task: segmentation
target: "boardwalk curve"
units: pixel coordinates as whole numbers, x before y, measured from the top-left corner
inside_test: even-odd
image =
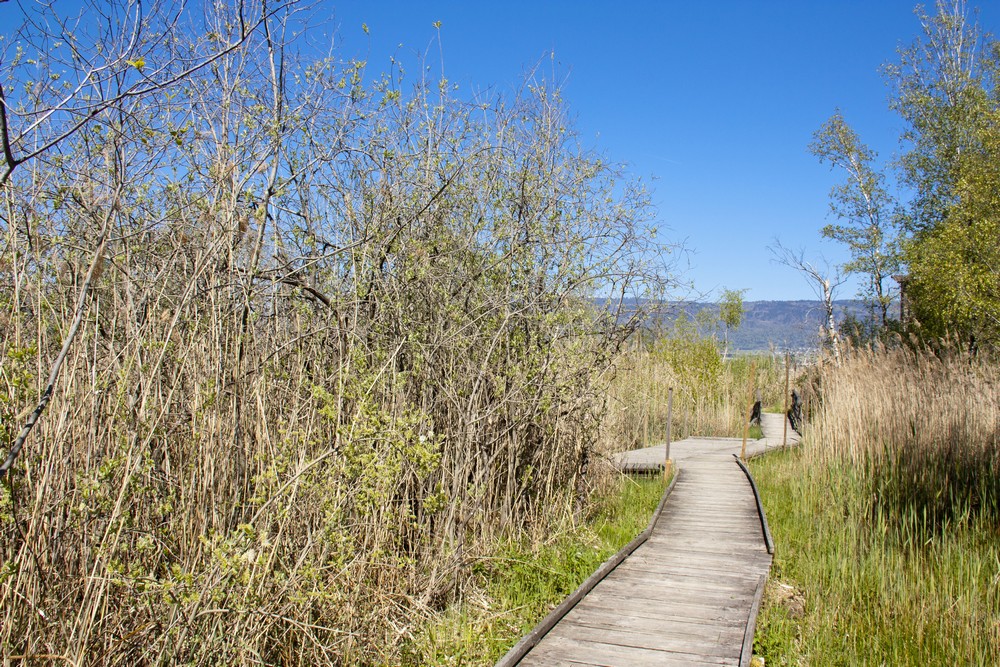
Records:
[[[506,658],[497,663],[531,666],[578,665],[739,665],[748,659],[757,604],[772,560],[766,548],[757,503],[750,482],[732,455],[740,451],[741,440],[726,438],[691,438],[672,444],[671,455],[682,472],[647,539],[578,601],[518,663]],[[748,455],[781,445],[781,415],[765,415],[765,438],[748,444]],[[662,462],[664,452],[662,446],[626,453],[618,463],[634,467]]]

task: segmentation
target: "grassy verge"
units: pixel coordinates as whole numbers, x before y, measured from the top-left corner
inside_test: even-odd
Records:
[[[620,549],[645,528],[665,488],[665,483],[660,477],[646,478],[624,477],[594,503],[592,512],[582,523],[566,526],[541,543],[533,545],[524,540],[505,540],[496,544],[491,554],[478,559],[472,584],[458,602],[414,640],[410,650],[410,663],[425,665],[491,665],[563,599],[574,590],[605,560]]]
[[[832,664],[880,664],[903,665],[956,664],[1000,664],[1000,544],[995,523],[983,516],[968,516],[928,532],[924,516],[912,510],[896,516],[874,511],[868,484],[849,467],[815,462],[805,449],[769,455],[752,463],[778,549],[755,640],[755,652],[764,657],[767,665]]]
[[[757,648],[769,664],[874,664],[903,665],[1000,664],[1000,471],[1000,393],[1000,368],[993,359],[949,345],[933,349],[883,348],[853,351],[840,365],[821,368],[809,386],[814,395],[802,449],[765,458],[753,464],[778,550],[771,585],[758,630]]]

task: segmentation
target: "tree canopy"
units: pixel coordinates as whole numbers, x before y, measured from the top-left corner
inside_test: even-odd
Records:
[[[900,157],[891,165],[877,165],[875,153],[866,147],[838,112],[816,133],[811,149],[820,159],[845,172],[848,180],[831,192],[831,208],[841,222],[825,226],[822,233],[849,246],[853,259],[842,268],[870,277],[865,296],[880,308],[882,327],[888,323],[887,310],[892,297],[885,280],[897,271],[906,272],[907,297],[915,328],[931,337],[955,336],[970,343],[995,347],[1000,343],[1000,226],[996,213],[1000,188],[1000,102],[996,85],[1000,68],[1000,43],[984,34],[963,0],[937,0],[934,15],[916,8],[923,33],[915,43],[900,50],[898,62],[884,68],[892,93],[890,106],[903,120]],[[899,200],[888,191],[884,170],[894,166],[901,191],[911,195]]]

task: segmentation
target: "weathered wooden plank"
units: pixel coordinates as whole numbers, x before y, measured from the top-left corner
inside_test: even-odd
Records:
[[[733,571],[733,567],[747,563],[764,562],[764,559],[758,556],[742,557],[738,555],[703,553],[705,557],[699,557],[698,552],[690,548],[670,547],[665,545],[650,556],[638,555],[630,566],[639,569],[650,568],[654,570],[664,567],[685,567],[700,570],[726,570]]]
[[[696,571],[720,571],[739,572],[751,578],[753,574],[761,568],[767,569],[770,564],[770,557],[762,550],[760,555],[753,557],[742,558],[725,555],[714,554],[703,559],[692,560],[690,549],[668,549],[662,553],[662,561],[659,554],[655,559],[645,559],[636,563],[633,567],[640,569],[647,569],[652,573],[658,572],[661,568],[674,567]]]
[[[539,645],[520,664],[535,667],[556,667],[562,665],[584,664],[605,667],[680,667],[690,665],[696,667],[736,666],[739,659],[713,657],[676,651],[672,652],[625,646],[605,644],[601,642],[565,638],[559,637],[545,642],[545,646]]]
[[[712,542],[711,533],[733,534],[734,538],[752,541],[754,539],[763,547],[758,525],[755,530],[748,531],[744,529],[736,530],[731,528],[707,526],[699,527],[697,521],[678,522],[678,524],[687,522],[688,526],[678,525],[675,531],[668,536],[660,536],[675,541],[682,539],[687,540],[699,540],[705,542]],[[747,516],[746,521],[756,523],[758,519],[755,513]]]
[[[664,561],[668,558],[676,558],[681,561],[693,564],[702,562],[707,563],[713,563],[718,560],[753,563],[757,561],[769,561],[772,556],[765,551],[763,543],[758,544],[756,548],[748,551],[733,554],[719,550],[715,553],[703,549],[704,545],[684,546],[671,541],[658,535],[654,535],[649,539],[654,541],[646,543],[647,549],[643,551],[638,551],[632,556],[639,559],[647,559],[657,561]]]
[[[745,627],[717,624],[709,621],[683,620],[675,620],[665,623],[660,619],[652,619],[628,614],[616,615],[608,614],[603,610],[590,609],[586,611],[568,616],[554,633],[559,636],[569,636],[561,630],[568,627],[593,629],[593,637],[601,637],[602,631],[613,630],[617,637],[631,632],[632,636],[642,634],[654,634],[686,640],[710,641],[715,643],[726,642],[738,647],[743,640]]]
[[[630,564],[629,571],[642,572],[647,573],[652,577],[674,573],[687,576],[720,577],[733,580],[748,581],[753,579],[753,572],[744,572],[742,567],[747,561],[736,559],[714,559],[710,562],[682,560],[683,556],[678,552],[673,552],[672,560],[644,559]]]
[[[684,548],[704,549],[705,553],[721,556],[731,556],[738,561],[748,551],[755,551],[766,552],[760,540],[743,539],[739,540],[706,542],[695,537],[679,536],[672,540],[664,538],[658,538],[654,536],[648,541],[654,546],[661,544],[668,546],[672,545]]]
[[[721,576],[715,577],[699,573],[693,575],[676,572],[666,572],[654,573],[630,568],[619,573],[615,580],[635,585],[665,587],[675,591],[687,590],[700,591],[713,591],[721,593],[737,593],[751,591],[756,582],[752,580],[735,580],[727,579]]]
[[[656,582],[667,581],[673,577],[697,580],[708,580],[719,581],[727,585],[744,588],[755,583],[756,579],[753,573],[745,572],[737,567],[740,563],[731,563],[729,567],[716,566],[708,566],[698,563],[672,563],[649,562],[645,563],[635,563],[625,572],[630,576],[642,576],[647,580]]]
[[[553,632],[558,637],[604,643],[609,645],[644,649],[662,652],[684,653],[697,656],[739,660],[743,633],[726,636],[720,631],[716,638],[706,639],[684,636],[677,632],[666,633],[660,632],[645,632],[633,630],[618,630],[614,632],[607,632],[602,628],[581,626],[570,622],[558,626]]]
[[[689,561],[701,560],[700,554],[704,553],[704,559],[717,559],[722,558],[735,559],[739,562],[745,561],[749,563],[757,561],[762,562],[771,560],[771,556],[767,554],[762,542],[758,548],[748,553],[743,553],[732,555],[724,555],[712,554],[688,547],[672,544],[669,539],[663,539],[657,538],[652,544],[646,543],[650,550],[642,553],[656,553],[655,558],[659,558],[661,554],[676,554],[681,558],[685,558]],[[637,551],[636,555],[644,556]]]
[[[738,665],[752,631],[750,615],[761,578],[770,569],[771,555],[766,551],[752,485],[731,457],[740,441],[713,439],[673,443],[671,455],[685,473],[677,480],[669,503],[663,507],[645,542],[583,598],[536,644],[519,665],[548,665]],[[640,454],[655,462],[663,450],[642,450]],[[759,451],[766,443],[750,446],[749,451]]]
[[[670,520],[674,532],[688,529],[697,530],[714,528],[746,530],[745,521],[754,518],[755,512],[751,511],[743,512],[736,512],[723,509],[719,512],[726,512],[727,516],[723,518],[717,518],[709,514],[701,515],[697,514],[689,515],[669,515],[663,520]]]
[[[655,531],[646,542],[652,542],[653,545],[660,543],[683,545],[690,544],[699,546],[712,547],[710,551],[727,552],[738,551],[747,548],[752,551],[758,548],[762,551],[766,551],[759,529],[751,535],[734,535],[732,545],[728,539],[723,541],[707,539],[703,536],[694,532],[693,530],[681,531],[667,535]],[[748,517],[748,521],[757,521],[757,516]]]
[[[667,517],[679,516],[690,516],[694,517],[709,518],[706,513],[720,511],[726,514],[732,514],[743,515],[752,513],[754,507],[744,498],[720,498],[718,499],[705,499],[681,510],[679,509],[666,514]]]
[[[746,625],[736,616],[727,616],[724,610],[714,605],[687,603],[672,600],[670,604],[658,605],[630,606],[627,611],[630,616],[659,622],[665,627],[671,623],[712,623],[723,627],[742,628]],[[603,596],[599,599],[582,601],[575,610],[592,611],[611,616],[623,613],[623,599]]]
[[[714,515],[726,515],[747,516],[753,513],[752,505],[743,505],[741,501],[725,499],[704,501],[686,508],[682,511],[670,512],[664,516],[664,520],[671,518],[687,518],[710,519]]]
[[[606,580],[606,585],[592,591],[590,595],[601,595],[606,591],[610,593],[653,597],[666,600],[682,596],[689,598],[701,592],[706,599],[751,598],[753,594],[753,585],[741,589],[721,586],[713,586],[705,579],[697,580],[674,578],[666,578],[659,581],[641,577],[631,577],[619,572],[613,579]]]
[[[595,600],[600,600],[605,596],[612,598],[627,598],[620,606],[624,609],[639,608],[653,604],[674,605],[682,602],[701,605],[713,605],[720,608],[727,608],[734,604],[741,604],[752,597],[752,591],[699,587],[693,583],[684,583],[670,582],[671,590],[647,590],[649,586],[632,582],[614,582],[616,583],[595,594]],[[628,598],[635,601],[631,604],[627,603]]]

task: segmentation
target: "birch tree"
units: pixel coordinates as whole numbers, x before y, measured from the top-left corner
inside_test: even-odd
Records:
[[[875,165],[876,154],[862,142],[838,111],[816,132],[809,149],[819,160],[844,173],[847,181],[833,188],[830,195],[831,212],[842,222],[825,225],[821,231],[822,235],[847,245],[852,259],[843,266],[844,273],[866,275],[867,283],[863,289],[863,297],[870,306],[878,311],[880,326],[884,328],[888,322],[888,312],[893,296],[887,285],[899,268],[897,236],[891,222],[896,203],[885,187],[885,178]]]
[[[823,310],[823,323],[824,339],[834,356],[835,361],[839,365],[842,357],[840,339],[834,309],[834,303],[838,289],[842,286],[846,279],[834,268],[833,270],[825,261],[817,262],[806,258],[804,250],[795,251],[776,241],[769,249],[773,256],[773,261],[798,271],[806,281],[821,302]]]

